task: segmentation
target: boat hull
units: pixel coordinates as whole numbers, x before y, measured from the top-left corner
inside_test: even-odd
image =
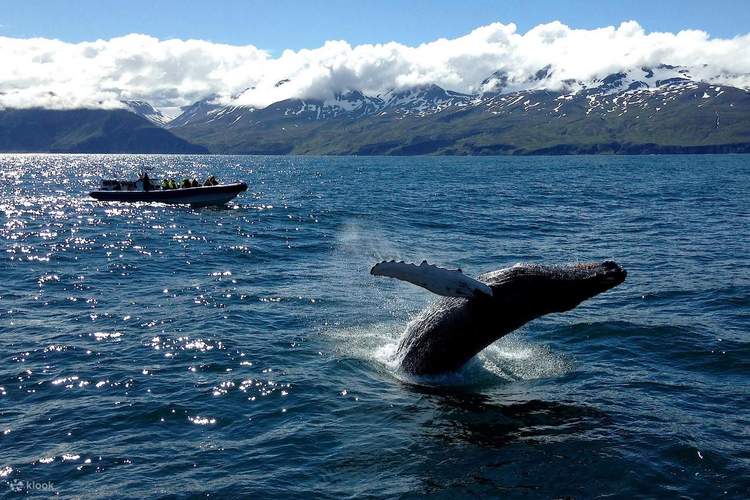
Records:
[[[172,204],[186,204],[194,206],[223,205],[234,198],[240,193],[247,190],[247,183],[242,182],[238,183],[226,184],[212,186],[203,186],[191,188],[185,188],[162,190],[138,191],[123,191],[109,190],[91,191],[90,196],[95,199],[101,201],[136,202],[154,202]]]

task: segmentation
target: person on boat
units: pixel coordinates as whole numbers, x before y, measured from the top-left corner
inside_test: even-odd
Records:
[[[204,184],[204,186],[213,186],[218,185],[218,181],[216,180],[215,176],[212,175],[208,177]]]
[[[191,183],[189,179],[188,178],[184,178],[182,182],[180,187],[183,188],[189,188],[191,187]]]
[[[152,185],[149,177],[147,173],[148,172],[143,172],[142,176],[143,188],[144,191],[149,191],[152,189]]]
[[[197,179],[193,178],[191,181],[191,187],[200,187],[200,185]]]
[[[166,178],[162,180],[161,185],[161,186],[163,190],[168,190],[169,188],[170,190],[168,178],[167,180]]]

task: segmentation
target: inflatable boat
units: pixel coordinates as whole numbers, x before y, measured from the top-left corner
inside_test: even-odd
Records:
[[[245,182],[240,182],[225,184],[167,189],[149,184],[145,190],[143,181],[140,179],[135,182],[109,181],[102,181],[102,186],[97,190],[90,192],[91,197],[100,201],[138,202],[154,202],[172,204],[187,204],[193,206],[224,205],[242,192],[246,191],[248,186]]]

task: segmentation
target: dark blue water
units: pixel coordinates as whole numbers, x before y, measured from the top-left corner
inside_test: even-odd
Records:
[[[3,155],[0,166],[0,493],[83,497],[226,496],[287,497],[500,496],[504,497],[617,496],[748,497],[750,486],[750,156],[507,158],[347,158]],[[391,358],[406,321],[434,298],[422,289],[368,275],[369,266],[383,258],[430,261],[476,274],[520,262],[566,263],[613,258],[630,271],[626,283],[564,314],[541,318],[490,347],[459,374],[418,383],[399,373]],[[222,180],[245,179],[251,188],[225,209],[95,203],[85,196],[101,177],[128,176],[145,166],[171,176],[214,173]]]

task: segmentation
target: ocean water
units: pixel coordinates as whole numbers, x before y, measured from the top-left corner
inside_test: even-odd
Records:
[[[642,496],[747,498],[750,488],[750,156],[545,157],[527,158],[346,158],[83,155],[1,155],[0,172],[0,496],[151,498],[160,496],[381,498],[435,496],[557,497]],[[393,258],[457,266],[472,275],[521,262],[566,263],[614,258],[630,272],[625,283],[567,313],[540,318],[492,345],[458,374],[416,381],[400,373],[392,356],[407,321],[435,298],[419,288],[367,274],[375,261]],[[153,176],[215,173],[222,180],[245,179],[250,189],[223,209],[95,203],[86,195],[101,177],[128,177],[142,167],[153,167]]]

